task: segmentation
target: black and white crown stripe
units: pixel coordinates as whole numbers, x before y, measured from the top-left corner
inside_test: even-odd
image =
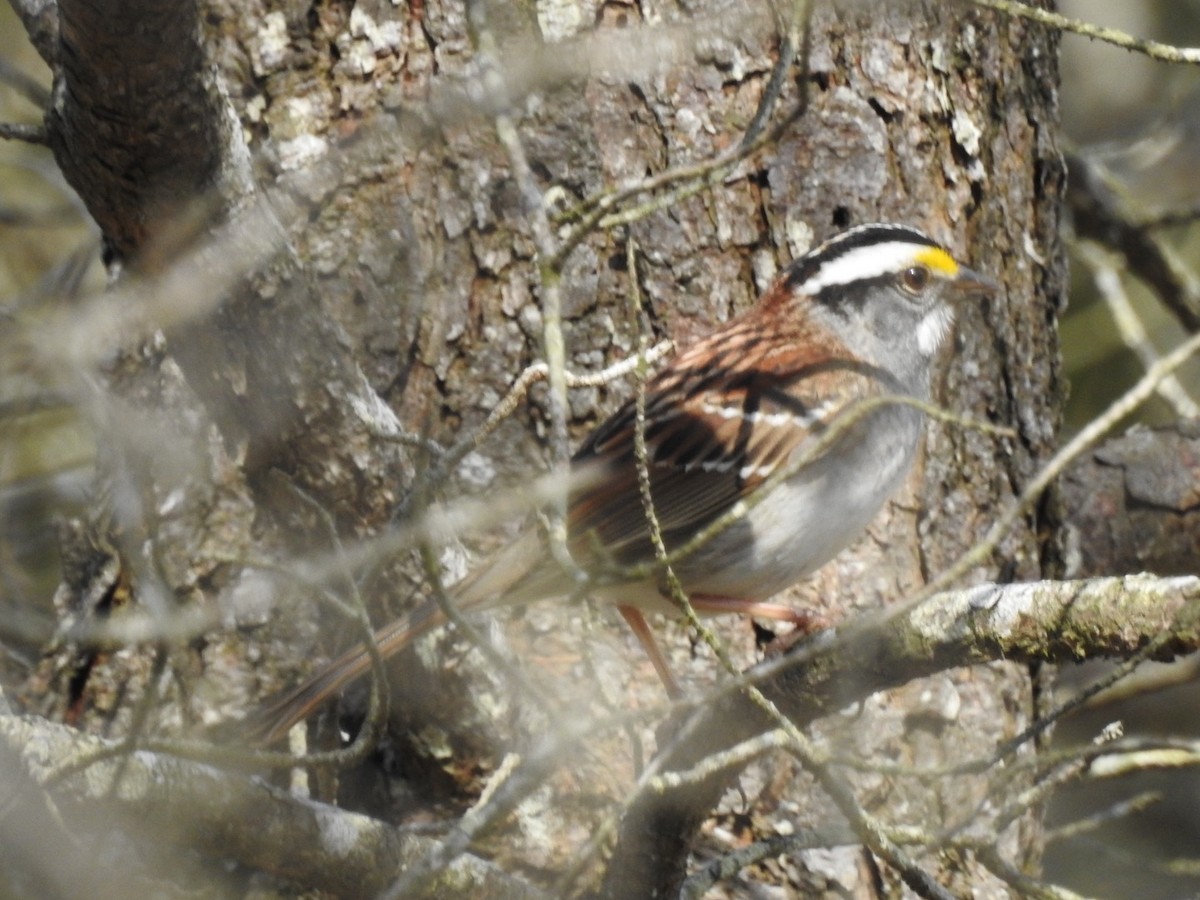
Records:
[[[938,243],[922,233],[907,226],[879,224],[869,224],[850,229],[827,241],[794,263],[788,281],[792,289],[814,296],[826,288],[842,286],[895,273],[917,263],[923,251],[931,249],[944,251]]]

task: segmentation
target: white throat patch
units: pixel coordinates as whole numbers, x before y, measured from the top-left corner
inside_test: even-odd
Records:
[[[918,324],[916,332],[918,349],[925,356],[932,357],[945,339],[953,322],[953,309],[947,305],[938,305],[929,311]]]

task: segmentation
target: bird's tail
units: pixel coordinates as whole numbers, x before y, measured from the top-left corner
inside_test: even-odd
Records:
[[[369,670],[371,665],[370,655],[364,644],[358,643],[300,685],[279,695],[251,715],[239,731],[254,744],[268,745],[282,738],[297,723],[304,720],[324,702]],[[374,641],[381,656],[386,659],[403,649],[413,641],[443,624],[447,618],[434,602],[426,602],[407,615],[384,626],[374,633]]]
[[[325,666],[299,686],[283,693],[252,714],[238,729],[238,734],[255,743],[267,745],[281,738],[297,723],[306,718],[324,702],[371,669],[370,655],[364,644],[359,643]],[[530,574],[539,556],[540,540],[536,533],[527,533],[499,552],[486,564],[453,589],[453,604],[463,612],[484,609],[506,603],[520,603],[545,596],[559,589],[552,578]],[[435,602],[427,601],[407,615],[384,626],[373,634],[381,658],[388,659],[418,638],[446,623],[446,616]]]

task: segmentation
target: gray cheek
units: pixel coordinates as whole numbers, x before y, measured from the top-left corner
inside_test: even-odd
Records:
[[[914,346],[917,327],[921,320],[923,311],[917,308],[912,301],[897,291],[891,290],[883,301],[875,305],[868,327],[880,344],[894,349]]]
[[[895,378],[905,393],[922,397],[928,390],[928,372],[930,356],[924,353],[918,344],[922,316],[910,306],[903,308],[893,308],[876,316],[868,335],[868,342],[861,352],[868,360],[885,369]]]

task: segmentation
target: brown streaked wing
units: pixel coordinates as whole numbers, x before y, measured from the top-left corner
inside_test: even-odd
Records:
[[[794,451],[852,400],[881,391],[869,372],[854,360],[833,356],[828,345],[807,341],[806,329],[790,321],[764,341],[762,321],[736,322],[697,345],[647,385],[646,439],[654,509],[668,547],[679,545],[733,507],[791,459]],[[648,526],[639,493],[634,453],[635,403],[631,400],[598,428],[575,456],[576,465],[605,465],[607,476],[571,497],[570,519],[575,551],[586,561],[597,543],[617,562],[628,563],[651,557]],[[798,354],[796,348],[817,346],[825,352]]]

